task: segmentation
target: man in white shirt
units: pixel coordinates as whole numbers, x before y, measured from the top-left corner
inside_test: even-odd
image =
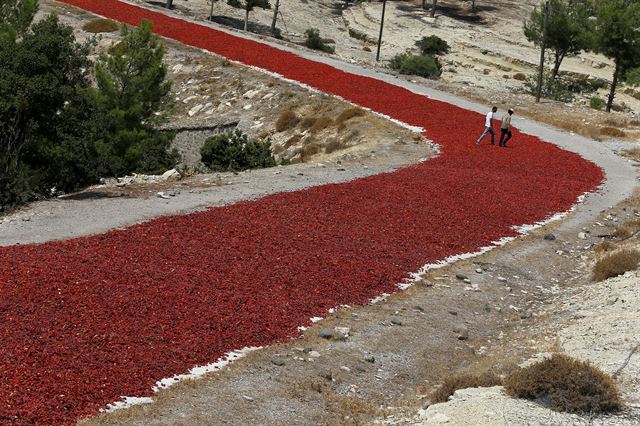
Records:
[[[476,140],[478,145],[484,137],[490,132],[491,138],[491,144],[494,145],[495,131],[494,133],[493,124],[494,114],[498,111],[497,107],[493,106],[491,111],[486,115],[485,129],[481,136]]]

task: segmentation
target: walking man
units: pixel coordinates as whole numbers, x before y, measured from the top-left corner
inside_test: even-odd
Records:
[[[514,113],[513,109],[509,109],[502,119],[501,129],[501,133],[500,137],[499,146],[506,147],[507,142],[512,138],[511,125],[511,117]],[[506,140],[505,138],[506,135]]]
[[[491,144],[494,145],[494,141],[495,133],[493,129],[493,123],[494,115],[498,109],[496,106],[493,106],[491,111],[486,115],[485,125],[485,129],[481,136],[476,140],[478,145],[484,137],[490,132],[491,138]]]

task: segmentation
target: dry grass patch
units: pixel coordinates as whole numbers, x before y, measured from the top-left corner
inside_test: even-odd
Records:
[[[615,230],[613,234],[614,237],[622,239],[626,239],[630,238],[639,232],[640,232],[640,219],[637,219],[628,221],[623,224],[618,226]]]
[[[600,134],[606,136],[614,137],[619,138],[623,138],[627,136],[626,133],[618,128],[614,127],[604,127],[600,129]]]
[[[596,255],[600,257],[614,250],[616,246],[612,242],[608,241],[604,241],[599,243],[594,246],[594,251]]]
[[[640,148],[633,148],[622,151],[622,153],[624,156],[636,161],[640,162]]]
[[[462,389],[480,387],[488,387],[497,386],[502,384],[502,379],[498,376],[489,372],[478,375],[465,374],[463,375],[455,375],[447,378],[438,390],[436,390],[431,396],[431,403],[440,403],[447,402],[450,396],[452,396],[457,390]]]
[[[334,124],[333,120],[329,117],[325,115],[323,115],[315,121],[315,122],[310,128],[310,132],[312,133],[316,133],[321,131],[333,125]]]
[[[552,357],[512,373],[504,382],[504,387],[508,394],[514,397],[527,399],[535,401],[553,410],[574,413],[598,413],[616,411],[621,408],[620,396],[616,384],[610,376],[588,363],[560,354],[554,354]]]
[[[598,282],[601,281],[624,274],[626,272],[634,270],[637,268],[640,261],[640,251],[625,249],[606,256],[597,261],[593,271],[593,279]]]
[[[119,25],[115,22],[111,20],[107,19],[95,19],[87,23],[81,28],[86,32],[97,34],[98,33],[105,33],[114,32],[119,30]]]
[[[351,108],[344,110],[336,119],[336,124],[339,126],[343,125],[346,121],[350,120],[356,117],[361,117],[365,115],[365,111],[359,108]]]
[[[297,126],[300,121],[299,117],[294,112],[290,110],[286,110],[281,113],[276,123],[276,131],[281,132],[292,129]]]

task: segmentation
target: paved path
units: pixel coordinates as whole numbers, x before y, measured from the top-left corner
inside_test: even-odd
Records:
[[[364,303],[380,293],[396,291],[396,284],[424,265],[454,255],[476,251],[501,238],[516,235],[513,225],[534,223],[570,208],[582,193],[593,190],[603,179],[602,170],[591,162],[530,135],[515,131],[512,147],[504,149],[472,143],[484,122],[480,114],[422,95],[418,86],[404,87],[366,75],[362,69],[344,70],[257,42],[113,0],[65,0],[95,13],[135,25],[142,18],[153,20],[156,33],[274,72],[426,130],[426,136],[442,146],[441,156],[426,163],[346,183],[321,186],[181,216],[165,217],[126,229],[72,240],[0,248],[0,382],[0,420],[14,424],[45,423],[71,423],[82,415],[91,414],[122,395],[148,395],[155,381],[213,361],[231,349],[272,343],[297,335],[297,327],[341,304]],[[605,192],[600,202],[614,201],[630,189],[623,177],[611,175],[618,193]],[[607,151],[585,150],[594,159],[619,165]]]

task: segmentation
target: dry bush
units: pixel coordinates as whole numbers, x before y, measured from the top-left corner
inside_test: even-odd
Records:
[[[365,111],[359,108],[351,108],[344,110],[336,119],[336,125],[340,125],[349,120],[356,117],[360,117],[366,115]]]
[[[608,241],[603,241],[603,242],[596,244],[594,248],[594,251],[597,256],[601,256],[613,250],[616,246],[612,242]]]
[[[314,155],[319,153],[321,149],[321,147],[315,142],[307,144],[302,148],[301,152],[301,156],[303,160],[305,160]]]
[[[600,129],[600,134],[607,136],[623,138],[624,137],[626,137],[626,133],[623,131],[617,128],[613,127],[604,127]]]
[[[633,220],[627,221],[623,224],[618,226],[615,230],[612,236],[623,239],[627,239],[640,232],[640,219],[635,219]]]
[[[95,19],[87,23],[81,28],[85,31],[91,33],[103,33],[114,32],[119,30],[119,25],[115,22],[111,20],[107,19]]]
[[[463,375],[456,375],[446,378],[443,384],[431,396],[431,403],[438,403],[447,402],[450,396],[452,396],[457,390],[461,389],[479,387],[488,387],[497,386],[502,384],[502,379],[498,376],[490,372],[486,372],[480,375],[471,375],[467,374]]]
[[[621,407],[620,395],[616,385],[612,378],[602,371],[586,362],[577,360],[562,354],[555,354],[550,358],[518,370],[505,379],[504,386],[507,393],[511,396],[533,400],[553,410],[575,413],[596,413],[616,411]]]
[[[285,110],[287,111],[282,112],[276,122],[276,132],[282,132],[294,128],[298,124],[300,120],[294,111],[289,110]]]
[[[303,118],[300,123],[300,128],[304,131],[309,129],[316,123],[317,119],[318,118],[313,116],[309,116]]]
[[[527,79],[526,75],[523,73],[515,73],[512,78],[519,81],[526,81]]]
[[[323,115],[315,121],[315,123],[311,126],[310,131],[312,133],[316,133],[321,131],[329,127],[334,123],[332,119],[329,117],[325,115]]]
[[[329,154],[342,149],[345,148],[341,141],[334,137],[334,138],[329,139],[325,146],[325,154]]]
[[[622,151],[622,154],[627,157],[636,161],[640,162],[640,148],[633,148]]]
[[[640,253],[636,250],[631,250],[625,249],[606,256],[596,262],[593,271],[593,279],[598,282],[601,281],[624,274],[625,272],[635,270],[640,262]]]

